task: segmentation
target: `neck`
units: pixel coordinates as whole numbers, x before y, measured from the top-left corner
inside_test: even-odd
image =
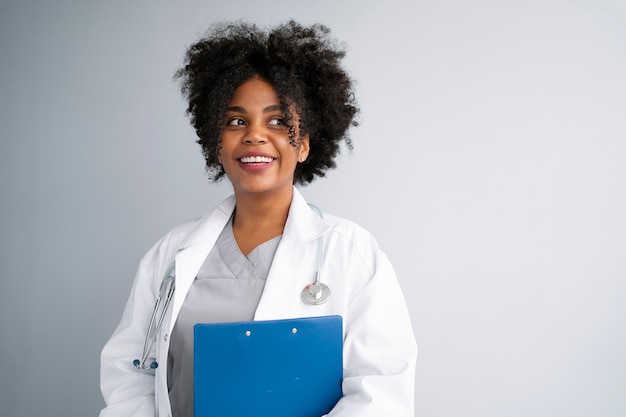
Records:
[[[240,193],[235,192],[236,206],[233,222],[233,232],[236,240],[243,254],[246,255],[258,245],[283,233],[289,210],[293,193],[291,189],[286,193],[280,195],[272,194],[272,195]]]

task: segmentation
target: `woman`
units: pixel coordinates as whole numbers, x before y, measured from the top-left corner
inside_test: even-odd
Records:
[[[218,25],[187,51],[185,66],[176,73],[188,102],[188,113],[196,130],[210,177],[216,181],[225,175],[233,185],[234,195],[201,219],[185,223],[166,234],[142,259],[122,320],[102,352],[101,386],[106,405],[100,416],[193,416],[193,324],[200,322],[226,322],[334,315],[342,315],[344,328],[344,363],[343,396],[328,416],[413,416],[413,394],[416,347],[405,303],[391,265],[369,233],[353,223],[325,214],[321,216],[306,203],[292,184],[307,184],[333,166],[342,140],[350,146],[347,132],[357,114],[350,80],[338,63],[345,54],[328,36],[328,29],[318,24],[307,28],[291,22],[266,31],[247,24]],[[153,374],[138,372],[132,362],[140,354],[161,281],[174,261],[176,288],[151,354],[161,364]],[[321,305],[305,304],[300,297],[301,289],[315,279],[318,239],[324,237],[322,273],[333,294]]]

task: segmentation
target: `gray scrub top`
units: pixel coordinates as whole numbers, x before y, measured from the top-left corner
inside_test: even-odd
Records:
[[[193,326],[197,323],[207,323],[251,321],[261,296],[273,258],[281,237],[279,236],[263,243],[244,256],[237,245],[233,234],[231,218],[219,236],[215,245],[205,260],[186,297],[172,332],[168,357],[168,388],[173,417],[193,417],[194,390],[193,377]]]

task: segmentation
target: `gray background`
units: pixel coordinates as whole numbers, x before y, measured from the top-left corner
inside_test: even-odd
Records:
[[[359,83],[358,96],[362,107],[361,126],[353,131],[355,151],[342,153],[338,169],[302,192],[326,211],[355,220],[371,231],[394,263],[409,305],[420,349],[417,373],[416,416],[626,416],[626,2],[616,0],[438,1],[178,1],[30,1],[0,0],[0,272],[0,416],[94,416],[103,405],[99,390],[99,352],[119,320],[139,258],[168,229],[189,218],[199,216],[230,193],[229,184],[212,185],[205,179],[203,162],[172,74],[181,63],[184,50],[213,20],[242,18],[272,24],[293,17],[305,23],[324,22],[350,47],[346,64]]]

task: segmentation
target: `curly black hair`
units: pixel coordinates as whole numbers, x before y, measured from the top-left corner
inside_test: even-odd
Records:
[[[264,30],[251,23],[218,23],[212,26],[203,38],[189,47],[186,53],[184,65],[176,73],[175,78],[180,79],[181,91],[188,102],[187,113],[197,133],[210,179],[217,181],[226,174],[218,160],[217,151],[220,145],[226,109],[236,88],[251,77],[258,76],[272,84],[277,92],[289,129],[291,142],[294,147],[308,133],[311,148],[307,160],[303,163],[298,164],[294,176],[294,183],[309,184],[316,176],[324,177],[326,170],[336,168],[335,160],[343,140],[350,150],[352,143],[348,134],[349,127],[357,125],[356,116],[359,111],[353,91],[353,82],[339,64],[346,52],[329,35],[330,31],[327,27],[317,24],[307,27],[290,21],[274,28]],[[289,110],[295,108],[299,118],[299,137],[295,138],[294,117]]]

